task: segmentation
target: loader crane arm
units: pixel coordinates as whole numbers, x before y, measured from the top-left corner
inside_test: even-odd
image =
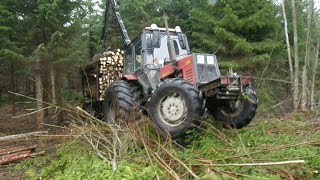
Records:
[[[106,0],[105,12],[104,17],[104,25],[102,35],[103,45],[105,52],[108,48],[108,39],[109,21],[109,15],[112,8],[112,11],[121,30],[121,34],[123,38],[124,42],[125,45],[129,45],[131,42],[127,31],[120,13],[119,11],[119,7],[116,0]],[[111,9],[110,8],[111,5]]]

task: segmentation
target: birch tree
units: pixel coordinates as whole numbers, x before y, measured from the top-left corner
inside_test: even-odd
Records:
[[[297,20],[297,16],[296,9],[295,0],[291,0],[292,10],[293,25],[294,41],[294,48],[295,56],[294,54],[295,61],[294,68],[295,66],[294,73],[294,88],[293,92],[294,106],[294,110],[297,111],[299,107],[299,54],[298,35]]]
[[[315,86],[317,70],[319,61],[320,42],[320,37],[319,28],[320,28],[318,25],[318,36],[317,45],[315,51],[315,55],[313,63],[312,75],[311,84],[311,90],[310,101],[311,109],[314,110],[315,106]]]
[[[294,88],[293,81],[294,83],[293,67],[291,53],[291,47],[289,39],[288,28],[288,23],[286,13],[285,4],[285,0],[283,0],[282,4],[282,8],[284,21],[284,25],[286,40],[287,50],[289,66],[290,74],[290,79],[292,83],[292,93]]]
[[[311,29],[313,18],[314,4],[314,0],[309,0],[308,9],[307,28],[306,50],[305,53],[305,60],[303,68],[302,79],[302,93],[301,106],[302,110],[306,110],[308,106],[308,71],[310,62],[311,52]]]

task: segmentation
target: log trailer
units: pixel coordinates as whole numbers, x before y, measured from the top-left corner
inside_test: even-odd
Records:
[[[87,68],[83,68],[83,82],[84,88],[90,87],[88,83],[90,78],[96,79],[96,94],[92,95],[92,89],[84,91],[84,95],[90,100],[84,104],[84,109],[89,111],[107,123],[118,123],[134,119],[136,113],[145,112],[150,116],[154,124],[162,134],[169,134],[173,137],[181,137],[189,130],[197,127],[203,123],[207,114],[210,113],[216,121],[222,123],[224,126],[232,128],[242,128],[249,124],[253,119],[257,110],[258,102],[255,91],[251,85],[251,77],[239,75],[230,71],[228,75],[221,76],[218,63],[217,58],[214,54],[210,54],[192,53],[189,46],[187,37],[178,26],[173,29],[168,28],[167,17],[164,18],[165,28],[161,28],[154,24],[149,27],[144,28],[140,35],[131,42],[119,12],[119,8],[116,0],[106,0],[105,22],[103,40],[104,38],[104,48],[108,47],[107,37],[108,33],[108,17],[111,10],[110,5],[121,30],[124,41],[125,47],[123,58],[123,72],[103,89],[99,88],[99,81],[101,85],[101,79],[98,70],[94,71],[88,72]],[[111,59],[115,57],[110,51],[106,51],[105,57],[101,56],[95,61],[101,64],[103,59]],[[98,73],[92,75],[92,72]]]

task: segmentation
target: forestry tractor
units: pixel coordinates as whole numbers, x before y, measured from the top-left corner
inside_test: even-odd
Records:
[[[89,79],[96,79],[96,91],[92,88],[84,91],[85,96],[91,100],[85,103],[83,108],[108,123],[119,123],[119,121],[134,119],[136,113],[143,112],[149,115],[154,124],[162,134],[169,134],[173,137],[178,137],[182,136],[189,130],[201,125],[205,119],[208,111],[213,117],[217,121],[230,128],[241,128],[249,124],[254,117],[257,109],[257,99],[255,90],[251,86],[251,77],[239,75],[231,71],[225,76],[221,76],[216,56],[212,54],[191,53],[186,35],[182,32],[180,26],[173,29],[168,28],[167,17],[164,15],[165,28],[161,28],[154,24],[144,29],[137,38],[131,42],[121,17],[116,0],[106,0],[105,23],[103,36],[105,48],[108,47],[107,41],[108,29],[108,18],[111,6],[122,33],[125,45],[125,49],[123,59],[123,72],[118,74],[118,78],[101,91],[98,84],[107,79],[101,79],[98,70],[94,70],[89,72],[88,67],[83,68],[83,85],[85,90],[88,85]],[[109,58],[116,54],[109,51]],[[90,64],[97,63],[94,60]],[[99,56],[101,60],[106,59]],[[120,51],[116,51],[121,55]],[[92,72],[97,73],[92,75]]]

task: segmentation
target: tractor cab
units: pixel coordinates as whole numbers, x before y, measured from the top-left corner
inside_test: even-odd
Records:
[[[140,84],[142,84],[145,91],[151,90],[155,89],[162,79],[169,77],[179,77],[195,85],[207,84],[220,78],[220,73],[216,57],[212,54],[193,54],[191,53],[186,35],[182,33],[181,29],[178,25],[175,29],[168,29],[173,43],[174,52],[177,58],[177,63],[173,64],[170,59],[168,48],[168,38],[166,28],[160,28],[156,25],[152,23],[151,27],[146,27],[136,39],[127,47],[124,64],[124,75],[135,75]],[[174,72],[178,70],[178,74]]]
[[[157,67],[162,68],[165,64],[170,63],[167,42],[167,35],[164,28],[158,28],[156,24],[152,24],[151,27],[146,27],[141,33],[127,48],[125,52],[126,53],[125,57],[124,68],[124,74],[131,74],[140,68],[149,67],[153,67],[153,68]],[[169,29],[172,40],[173,39],[175,51],[178,58],[184,57],[190,54],[190,50],[187,39],[186,35],[181,32],[181,28],[177,26],[175,29]]]
[[[168,39],[165,28],[158,28],[156,24],[152,24],[151,27],[146,27],[141,33],[127,48],[125,52],[124,69],[124,75],[134,75],[137,79],[142,85],[145,92],[155,89],[160,82],[162,78],[161,71],[165,66],[171,62],[170,59],[168,50],[167,39]],[[176,56],[180,59],[189,55],[190,51],[186,35],[182,33],[181,28],[177,26],[175,29],[169,29],[170,35],[173,40],[174,47]],[[172,68],[169,75],[174,73]]]

